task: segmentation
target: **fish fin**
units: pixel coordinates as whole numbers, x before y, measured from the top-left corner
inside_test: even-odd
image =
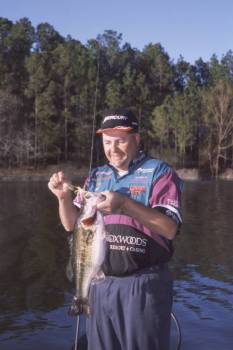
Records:
[[[90,306],[87,298],[77,298],[75,295],[72,301],[72,302],[72,303],[68,311],[68,315],[72,316],[76,316],[82,314],[84,314],[88,316],[90,315]]]
[[[69,281],[72,282],[74,278],[74,274],[71,260],[71,257],[70,257],[66,267],[66,275]]]
[[[66,266],[66,275],[69,281],[72,282],[72,281],[74,277],[74,275],[72,263],[72,255],[73,239],[73,234],[69,234],[69,236],[67,238],[69,246],[70,254],[68,262]]]

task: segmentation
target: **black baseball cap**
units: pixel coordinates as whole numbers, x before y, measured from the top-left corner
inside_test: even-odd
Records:
[[[118,113],[111,113],[103,118],[100,129],[99,129],[95,132],[98,134],[104,133],[102,132],[110,130],[122,131],[138,133],[138,121],[133,112],[129,110],[125,110],[127,111],[122,111]]]

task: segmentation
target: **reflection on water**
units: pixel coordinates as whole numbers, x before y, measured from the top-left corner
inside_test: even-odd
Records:
[[[232,349],[232,341],[233,339],[232,330],[233,293],[232,282],[226,282],[205,276],[198,271],[198,266],[192,265],[186,265],[183,272],[183,277],[175,281],[174,310],[179,319],[182,330],[183,340],[182,345],[182,349],[194,350],[199,349],[203,350],[208,349],[215,350],[219,349],[228,350]]]
[[[65,274],[65,269],[69,252],[65,233],[59,222],[56,201],[47,189],[47,185],[43,183],[5,183],[0,185],[1,195],[0,228],[0,350],[12,349],[16,350],[39,349],[49,350],[70,349],[75,337],[75,320],[67,315],[67,309],[73,295],[73,288],[67,280]],[[176,251],[172,264],[175,280],[174,311],[181,325],[183,338],[182,350],[216,350],[220,348],[227,350],[232,349],[232,315],[233,293],[232,281],[233,271],[233,237],[232,233],[233,221],[233,182],[191,182],[186,184],[183,198],[184,224],[175,244]]]
[[[175,281],[174,310],[181,324],[183,337],[182,349],[195,350],[216,350],[220,349],[231,350],[233,338],[232,332],[233,290],[233,237],[232,233],[233,221],[232,209],[233,205],[233,182],[192,182],[186,184],[183,200],[184,224],[180,234],[175,241],[176,251],[173,262]]]
[[[197,316],[201,319],[215,319],[217,315],[212,315],[213,308],[213,303],[217,307],[223,307],[228,310],[232,312],[233,300],[233,291],[232,284],[215,280],[215,279],[209,277],[205,277],[196,271],[196,266],[186,266],[185,270],[189,275],[189,279],[184,279],[181,281],[176,281],[176,286],[175,301],[181,303],[192,311],[197,313]],[[208,304],[206,303],[212,304],[211,308],[206,309],[202,307],[203,303]]]
[[[54,208],[50,205],[46,187],[44,189],[42,185],[12,184],[1,185],[1,197],[3,201],[2,209],[0,215],[0,246],[1,252],[0,257],[1,299],[3,307],[2,312],[12,310],[14,312],[27,309],[43,309],[47,310],[52,309],[62,304],[64,300],[64,291],[66,283],[65,277],[63,273],[65,257],[65,236],[58,222],[58,217],[54,212]],[[55,293],[56,298],[53,297]]]
[[[233,234],[232,236],[233,218],[232,212],[233,204],[233,182],[199,182],[186,184],[186,189],[183,197],[184,211],[184,223],[181,234],[176,241],[176,251],[175,262],[177,266],[183,267],[183,262],[186,264],[197,264],[199,272],[217,279],[224,280],[233,274]]]

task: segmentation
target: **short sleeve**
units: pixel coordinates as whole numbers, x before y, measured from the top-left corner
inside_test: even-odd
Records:
[[[183,182],[177,175],[173,170],[169,170],[154,181],[152,190],[151,195],[149,201],[151,207],[160,209],[161,212],[175,220],[178,224],[182,224],[181,205],[181,195],[183,187]]]

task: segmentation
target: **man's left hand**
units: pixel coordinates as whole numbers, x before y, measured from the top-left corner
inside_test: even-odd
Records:
[[[118,192],[109,191],[105,191],[101,193],[105,196],[105,200],[98,204],[97,207],[100,211],[106,214],[108,214],[120,212],[123,205],[125,201],[126,197]]]

